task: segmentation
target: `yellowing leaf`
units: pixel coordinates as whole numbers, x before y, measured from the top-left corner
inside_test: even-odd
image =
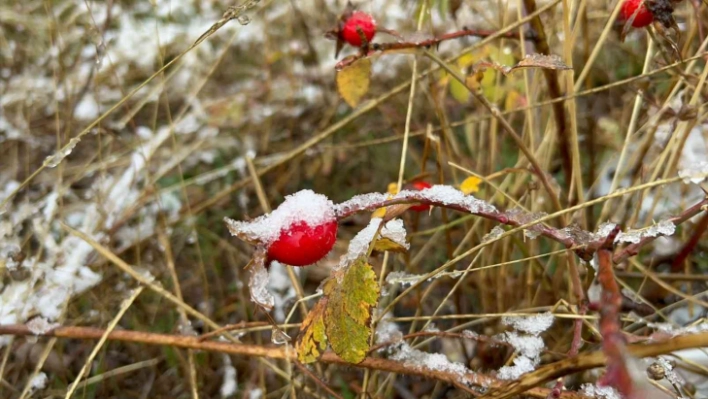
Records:
[[[322,297],[310,311],[303,322],[299,336],[296,345],[297,356],[299,361],[304,364],[311,363],[317,360],[327,348],[327,338],[325,332],[324,315],[328,301],[328,297]]]
[[[479,191],[479,185],[482,180],[475,176],[470,176],[464,180],[460,185],[460,191],[467,195],[468,194],[475,193]]]
[[[387,189],[387,193],[389,194],[389,198],[390,198],[398,192],[398,186],[396,182],[392,182],[388,184]],[[387,209],[387,208],[383,207],[385,208],[379,208],[372,213],[372,218],[382,218],[386,215]]]
[[[451,79],[449,86],[451,96],[461,104],[465,104],[469,101],[470,93],[468,89],[462,83],[455,79]]]
[[[382,252],[386,251],[399,252],[406,252],[406,248],[398,243],[397,243],[390,239],[386,238],[381,238],[375,241],[374,247],[374,251]]]
[[[386,208],[384,206],[383,208],[379,208],[375,210],[372,214],[372,218],[382,218],[385,216],[386,212]]]
[[[371,266],[367,263],[365,258],[360,258],[345,270],[340,283],[337,278],[333,278],[325,284],[323,291],[329,297],[325,312],[325,330],[333,351],[344,360],[351,363],[358,363],[364,360],[369,349],[369,339],[372,333],[371,324],[371,308],[376,305],[379,295],[379,288],[375,274]]]
[[[363,58],[337,72],[336,79],[338,90],[342,98],[352,107],[356,107],[364,96],[368,91],[370,83],[371,64],[371,60],[367,58]]]

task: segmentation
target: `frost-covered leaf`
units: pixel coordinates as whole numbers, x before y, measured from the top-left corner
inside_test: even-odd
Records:
[[[336,77],[338,90],[342,98],[353,108],[357,106],[368,91],[370,83],[371,65],[371,60],[368,58],[364,58],[357,61],[345,68],[337,72]]]
[[[269,280],[269,275],[262,259],[256,259],[248,269],[250,274],[249,281],[249,288],[251,296],[251,300],[255,303],[269,310],[273,308],[275,301],[274,296],[269,292],[267,288]],[[256,258],[260,258],[257,253]]]
[[[406,252],[408,248],[388,238],[383,237],[378,239],[377,239],[374,245],[374,251],[381,252],[389,251],[394,252]]]
[[[482,181],[481,179],[475,176],[470,176],[464,180],[460,185],[460,191],[467,195],[470,194],[475,193],[479,191],[479,185]]]
[[[378,301],[379,289],[375,272],[363,257],[355,262],[343,272],[340,283],[336,277],[331,279],[324,285],[324,292],[328,299],[325,314],[325,328],[327,337],[334,352],[345,361],[352,363],[359,363],[364,359],[369,348],[369,339],[372,333],[371,324],[371,311]]]
[[[327,348],[327,338],[325,330],[324,316],[328,301],[327,296],[318,301],[316,305],[310,310],[302,324],[301,331],[296,344],[297,355],[300,362],[305,364],[315,362]]]

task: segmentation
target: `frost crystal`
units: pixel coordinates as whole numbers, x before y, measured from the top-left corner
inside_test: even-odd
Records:
[[[401,284],[403,287],[411,285],[419,281],[423,277],[419,275],[410,274],[405,272],[399,271],[395,271],[389,273],[386,278],[386,283],[390,285],[397,284]]]
[[[673,325],[669,323],[647,323],[648,327],[654,328],[664,333],[669,334],[674,337],[678,336],[696,334],[702,333],[708,331],[708,323],[704,320],[699,323],[694,325],[678,328]]]
[[[694,184],[698,184],[704,181],[708,176],[708,161],[699,161],[681,169],[678,174],[683,180],[685,184],[693,183]]]
[[[334,204],[326,196],[317,194],[310,190],[303,190],[286,197],[284,202],[270,214],[263,215],[249,222],[236,221],[226,218],[225,221],[232,235],[238,235],[244,237],[248,240],[258,242],[267,246],[278,239],[282,231],[289,229],[295,223],[303,222],[310,226],[317,226],[335,220]]]
[[[626,232],[622,232],[617,235],[615,242],[639,243],[642,239],[646,237],[669,236],[673,235],[675,233],[676,227],[674,223],[668,220],[662,220],[657,224],[645,229],[635,230],[631,230]]]
[[[78,136],[71,139],[67,145],[54,154],[49,156],[45,158],[44,162],[44,166],[52,168],[56,167],[63,159],[70,155],[73,150],[80,141],[82,139]]]
[[[500,237],[505,231],[501,226],[495,226],[493,229],[482,238],[482,242],[486,242],[494,240]]]
[[[336,269],[341,269],[346,267],[357,259],[367,254],[369,246],[373,239],[382,221],[382,218],[372,218],[368,226],[363,229],[350,241],[347,253],[341,256],[339,263]]]
[[[506,332],[501,339],[514,347],[522,356],[527,357],[533,360],[539,360],[540,353],[544,348],[544,342],[540,337],[524,334],[519,334],[515,332]]]
[[[390,359],[403,362],[405,366],[421,370],[427,369],[433,371],[439,371],[451,373],[457,375],[460,381],[467,383],[473,382],[470,378],[473,372],[461,363],[452,362],[443,354],[436,353],[432,354],[415,349],[405,342],[402,342],[393,349]]]
[[[512,366],[504,366],[498,372],[498,378],[510,380],[519,378],[523,374],[534,370],[536,366],[540,363],[540,354],[545,346],[543,340],[539,336],[542,332],[547,330],[552,324],[554,320],[554,316],[549,312],[528,317],[502,317],[502,323],[506,325],[512,326],[517,330],[528,333],[526,334],[520,334],[516,332],[507,332],[497,339],[509,343],[518,353]]]
[[[394,342],[397,342],[401,340],[403,336],[395,322],[389,321],[390,317],[388,314],[376,325],[375,342],[377,345]],[[383,351],[386,348],[382,348]]]
[[[526,373],[534,370],[536,365],[531,361],[533,360],[523,356],[515,357],[513,366],[505,366],[500,369],[497,374],[498,378],[505,380],[513,380],[517,379]]]
[[[406,240],[406,232],[402,219],[393,219],[385,224],[381,231],[381,236],[389,239],[397,244],[402,246],[407,249],[409,249],[409,244]]]
[[[593,235],[596,240],[604,239],[605,238],[615,229],[616,225],[615,223],[607,222],[601,224],[598,228],[597,232]]]
[[[47,383],[48,379],[47,375],[43,372],[41,372],[34,376],[30,382],[30,386],[33,391],[36,390],[41,390],[45,388]]]
[[[232,397],[237,391],[237,371],[233,365],[231,360],[228,355],[224,354],[223,359],[224,366],[223,381],[220,390],[220,394],[222,398]]]
[[[38,335],[42,335],[51,330],[59,326],[59,323],[52,323],[48,322],[45,318],[41,317],[37,317],[26,323],[28,328],[33,334]]]
[[[591,384],[583,384],[582,389],[583,393],[588,396],[599,399],[622,399],[622,395],[613,388],[609,386],[599,386]]]
[[[497,211],[494,206],[484,201],[478,199],[471,195],[466,195],[459,190],[447,185],[435,185],[431,187],[420,191],[403,190],[393,198],[420,198],[446,205],[457,205],[467,210],[472,213],[478,213],[483,212],[488,213],[492,213]]]
[[[286,266],[276,261],[272,261],[268,269],[269,275],[268,290],[273,293],[275,300],[275,307],[273,313],[273,315],[276,321],[283,321],[285,317],[285,305],[290,300],[296,297],[296,292],[294,288],[287,272]],[[294,272],[297,276],[300,272],[300,268],[293,268]]]
[[[268,272],[263,264],[255,261],[249,269],[250,274],[249,287],[252,301],[268,309],[272,309],[275,302],[273,295],[267,290],[269,280],[269,276]]]
[[[684,383],[683,379],[673,370],[674,368],[672,364],[664,357],[658,357],[657,360],[660,365],[664,368],[665,373],[665,377],[668,381],[677,386],[682,386]]]
[[[349,200],[335,206],[335,211],[338,216],[349,212],[368,208],[376,204],[384,202],[388,197],[388,195],[380,193],[369,193],[355,196],[350,199]]]
[[[549,312],[526,317],[508,316],[504,316],[501,322],[505,325],[510,326],[519,331],[525,332],[536,336],[545,331],[554,323],[554,315]]]

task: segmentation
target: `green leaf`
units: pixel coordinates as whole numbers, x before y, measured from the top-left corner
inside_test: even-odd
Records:
[[[324,287],[324,293],[329,297],[325,312],[325,330],[333,351],[344,360],[351,363],[358,363],[364,360],[369,349],[369,340],[372,334],[371,321],[371,308],[376,305],[379,295],[379,288],[374,271],[364,258],[360,258],[344,271],[340,284],[336,276],[328,281]]]

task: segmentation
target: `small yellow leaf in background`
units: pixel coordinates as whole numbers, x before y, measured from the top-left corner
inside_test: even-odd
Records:
[[[396,182],[391,182],[387,187],[387,193],[389,194],[389,198],[394,195],[398,193],[397,184]],[[386,209],[385,207],[383,208],[379,208],[375,211],[372,214],[372,218],[383,218],[386,214]]]
[[[328,300],[328,297],[324,297],[317,302],[316,306],[310,310],[302,324],[300,333],[296,345],[297,356],[299,361],[304,364],[311,363],[317,360],[327,348],[327,338],[325,333],[324,316]]]
[[[381,238],[375,241],[373,250],[380,252],[390,251],[395,252],[405,252],[408,250],[400,244],[395,242],[388,238]]]
[[[353,108],[357,106],[369,90],[371,69],[371,60],[368,58],[362,58],[349,66],[337,72],[336,79],[338,90],[342,98]]]
[[[481,179],[475,176],[470,176],[464,180],[460,185],[460,191],[467,195],[468,194],[475,193],[479,191],[479,185],[482,181]]]
[[[375,210],[372,214],[372,218],[384,218],[384,217],[386,213],[386,209],[384,206],[383,208],[379,208]]]
[[[380,287],[377,282],[376,275],[371,266],[367,263],[366,258],[360,258],[347,268],[339,283],[337,278],[331,278],[325,285],[323,291],[328,297],[324,320],[326,335],[334,352],[345,361],[352,363],[358,363],[364,360],[369,349],[369,339],[372,333],[371,322],[371,311],[378,301]]]

